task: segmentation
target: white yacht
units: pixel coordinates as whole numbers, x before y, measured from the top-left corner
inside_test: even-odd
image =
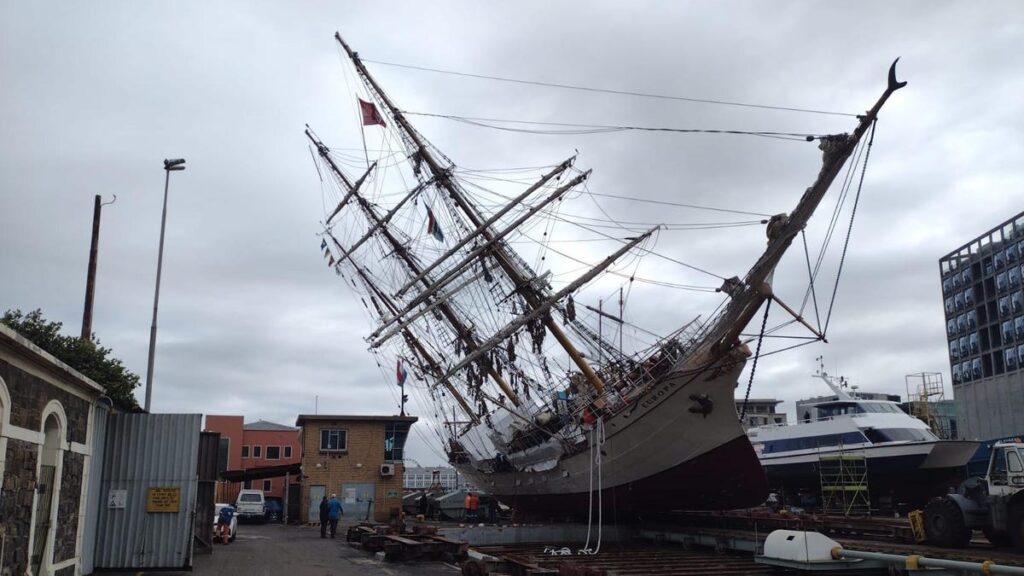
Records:
[[[850,393],[842,380],[820,370],[814,375],[830,387],[836,398],[809,405],[817,414],[796,424],[754,427],[748,430],[748,435],[765,471],[770,487],[791,496],[803,491],[817,492],[820,487],[818,465],[819,457],[841,453],[863,455],[867,460],[868,487],[874,499],[913,503],[922,502],[935,495],[945,493],[947,487],[958,482],[966,464],[978,446],[977,442],[939,439],[923,421],[904,413],[897,403],[889,400],[867,400]]]

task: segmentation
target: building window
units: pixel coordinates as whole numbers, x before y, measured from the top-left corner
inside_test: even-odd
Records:
[[[999,311],[1000,315],[1009,315],[1011,310],[1010,299],[1007,295],[999,299],[998,303]]]
[[[960,384],[962,379],[961,374],[961,369],[959,364],[954,364],[952,367],[952,374],[953,384]]]
[[[965,302],[963,292],[955,294],[954,300],[955,306],[956,311],[963,311],[965,308]]]
[[[1008,278],[1008,283],[1010,288],[1015,288],[1019,286],[1021,278],[1019,268],[1014,267],[1009,270],[1007,274]]]
[[[956,324],[957,332],[962,333],[966,332],[967,326],[966,315],[962,314],[956,318]]]
[[[290,459],[292,456],[292,447],[290,446],[285,446],[284,449],[284,456],[282,456],[286,459]]]
[[[388,422],[385,428],[385,446],[384,459],[387,461],[401,461],[404,457],[404,447],[410,427],[410,423],[406,422]]]
[[[246,445],[243,445],[242,448],[241,457],[244,458],[249,458],[250,456],[250,446]]]
[[[967,324],[969,329],[973,330],[977,328],[978,322],[978,316],[976,310],[970,310],[967,315]]]
[[[243,483],[243,489],[247,490],[252,489],[252,481],[250,480],[245,480]]]
[[[995,252],[993,259],[995,267],[998,268],[1002,268],[1005,264],[1005,259],[1002,252]]]
[[[972,379],[977,379],[983,377],[982,364],[981,360],[976,358],[972,363]]]
[[[1008,274],[1004,272],[997,275],[996,280],[996,285],[998,292],[1002,293],[1007,291],[1008,287]]]
[[[262,446],[256,445],[255,444],[252,448],[252,457],[256,459],[262,458]]]
[[[949,278],[944,278],[942,284],[943,292],[948,294],[951,291],[952,287],[952,280]]]
[[[219,441],[218,454],[218,471],[222,472],[227,470],[229,465],[229,457],[230,439],[221,437]]]
[[[971,287],[969,287],[964,290],[964,299],[966,307],[971,307],[975,305],[974,293],[974,289]]]
[[[1014,338],[1014,333],[1013,322],[1009,320],[1002,323],[1002,335],[1004,343],[1009,343],[1013,342]]]
[[[262,488],[264,492],[268,492],[272,490],[272,480],[266,479],[267,480],[263,480],[263,488]]]
[[[320,434],[320,452],[340,452],[347,451],[347,431],[339,429],[321,429]]]
[[[954,299],[952,296],[945,299],[944,301],[946,314],[948,315],[952,314],[955,310],[954,303]]]
[[[280,460],[280,446],[266,446],[266,459],[271,460]]]
[[[1006,371],[1017,370],[1017,355],[1016,350],[1013,346],[1004,351],[1004,362]]]
[[[968,266],[962,273],[961,277],[964,285],[966,286],[970,284],[973,280],[970,268]]]

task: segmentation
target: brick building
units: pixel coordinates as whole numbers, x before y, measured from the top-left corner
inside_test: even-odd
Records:
[[[83,551],[92,547],[82,539],[86,529],[85,507],[90,477],[91,451],[93,440],[93,411],[106,408],[98,406],[103,388],[36,346],[6,326],[0,324],[0,456],[0,489],[0,539],[3,543],[0,564],[2,574],[75,574],[81,571]]]
[[[205,431],[221,433],[220,470],[245,470],[299,463],[300,459],[299,429],[292,427],[262,420],[245,424],[242,416],[220,415],[206,415]],[[262,490],[266,497],[285,498],[285,476],[232,483],[219,495],[221,499],[232,502],[241,488]]]
[[[301,428],[300,437],[302,456],[301,521],[318,521],[318,507],[322,496],[336,493],[343,504],[345,515],[357,518],[369,518],[383,522],[400,512],[403,492],[404,445],[412,424],[417,421],[417,417],[391,416],[300,415],[295,424]]]

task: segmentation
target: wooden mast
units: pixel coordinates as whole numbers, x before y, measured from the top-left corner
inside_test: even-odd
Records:
[[[440,186],[444,187],[458,207],[463,211],[474,226],[481,227],[484,221],[480,214],[468,202],[451,180],[448,171],[443,169],[427,148],[422,138],[409,123],[400,110],[395,106],[370,74],[356,52],[352,50],[336,31],[335,37],[353,62],[360,75],[386,107],[407,138],[415,145],[417,154],[428,167]],[[565,333],[549,314],[543,320],[544,324],[557,341],[565,350],[599,395],[604,392],[604,385],[600,378],[585,360]],[[522,273],[500,244],[493,254],[506,274],[520,290],[524,298],[531,307],[535,308],[540,305],[541,300]],[[487,239],[491,239],[491,232],[485,226],[480,235]]]
[[[403,328],[402,333],[407,343],[416,355],[421,356],[439,381],[444,372],[430,353],[410,330]],[[379,315],[383,316],[384,312],[377,303],[378,298],[393,314],[396,309],[394,302],[381,290],[376,285],[360,266],[353,262],[353,266],[366,286],[376,295],[376,299],[370,298]],[[479,423],[479,419],[460,392],[455,388],[448,379],[441,382],[453,396],[464,411],[470,418],[474,424]],[[334,244],[340,250],[344,249],[333,235],[328,232]]]
[[[443,315],[452,326],[456,333],[466,344],[468,349],[475,349],[477,345],[476,340],[449,304],[442,304],[439,308]],[[382,236],[387,240],[394,250],[414,274],[419,273],[421,267],[408,253],[405,247],[400,243],[387,226],[381,226],[380,231]],[[352,184],[337,166],[329,155],[327,147],[312,135],[311,131],[307,129],[305,133],[310,140],[317,148],[319,153],[327,162],[332,171],[346,187],[351,189]],[[508,383],[494,368],[489,368],[488,373],[515,406],[519,406],[518,396],[511,388]],[[380,219],[361,195],[355,193],[350,195],[355,198],[372,224],[378,224]],[[423,277],[422,282],[428,289],[432,285],[429,279]]]
[[[768,248],[751,268],[742,284],[735,279],[723,285],[723,290],[731,294],[732,300],[710,336],[713,354],[722,354],[731,349],[740,334],[760,308],[765,300],[772,297],[772,287],[767,280],[796,235],[803,229],[819,204],[833,181],[868,129],[876,120],[879,111],[891,95],[907,83],[896,81],[896,58],[889,70],[887,88],[874,105],[866,114],[858,116],[859,122],[852,134],[842,134],[823,137],[819,146],[823,151],[822,166],[814,183],[807,189],[790,215],[773,216],[768,225],[769,237]]]

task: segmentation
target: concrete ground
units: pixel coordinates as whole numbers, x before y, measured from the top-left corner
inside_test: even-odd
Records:
[[[319,528],[295,526],[239,524],[236,541],[226,545],[215,545],[213,555],[195,555],[192,575],[197,576],[272,576],[364,576],[375,574],[398,576],[412,575],[437,576],[452,576],[460,573],[457,567],[437,561],[410,563],[386,562],[360,549],[351,547],[345,540],[345,530],[340,525],[336,539],[320,539]]]

